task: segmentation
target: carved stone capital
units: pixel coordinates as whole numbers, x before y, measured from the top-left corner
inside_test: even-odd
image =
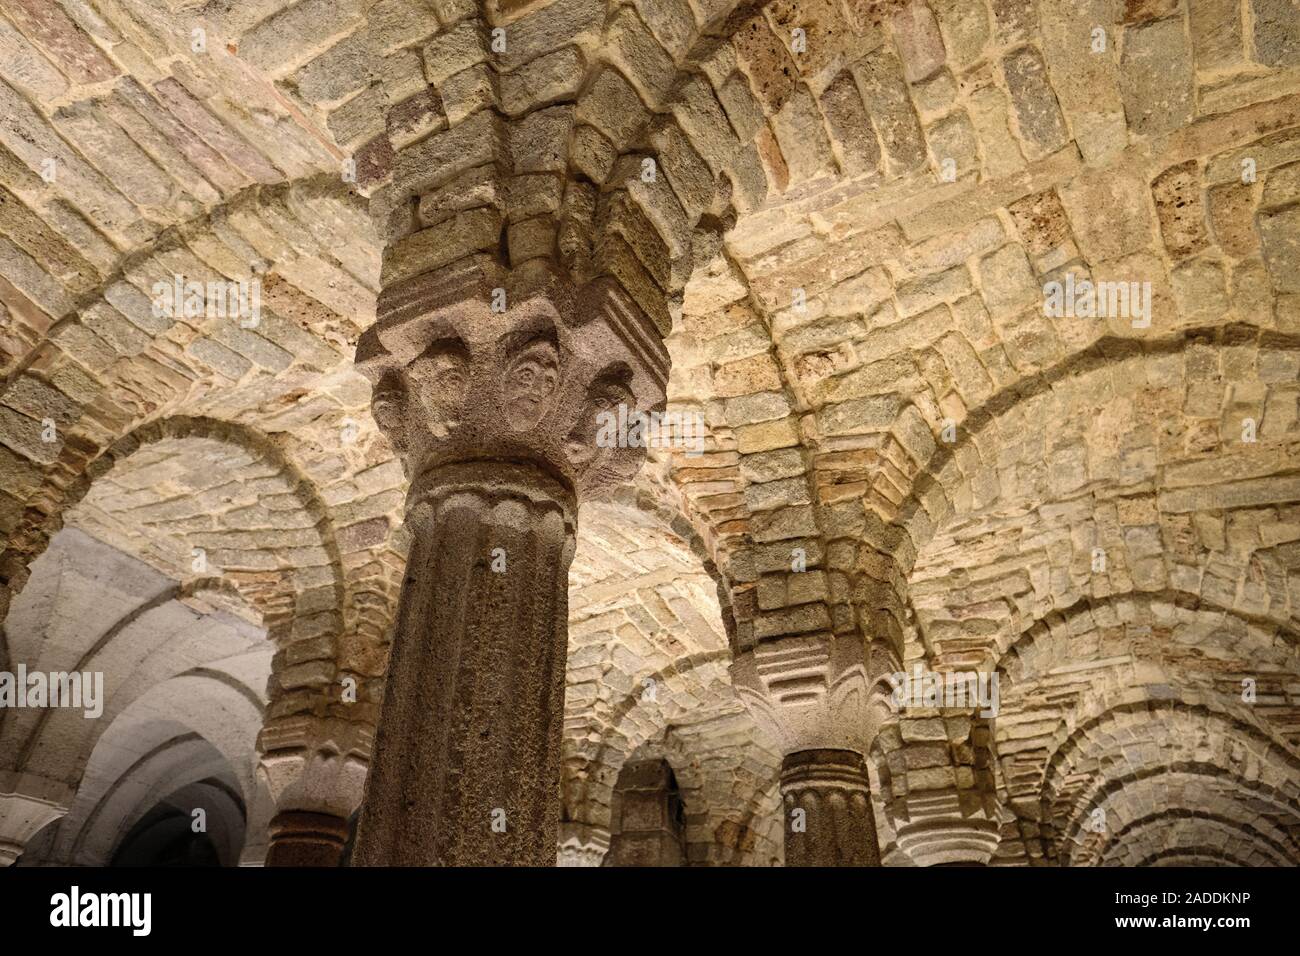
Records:
[[[731,665],[733,684],[755,719],[781,743],[783,754],[813,750],[846,750],[865,755],[870,743],[877,710],[873,705],[863,644],[854,637],[838,637],[827,632],[763,640],[751,649],[738,654]]]
[[[651,323],[613,281],[597,280],[580,288],[541,263],[510,272],[475,259],[386,288],[379,298],[378,319],[358,343],[356,365],[373,384],[372,407],[376,422],[402,458],[415,495],[436,481],[436,473],[446,466],[474,461],[524,462],[553,476],[581,499],[633,477],[644,457],[644,448],[603,427],[613,420],[663,406],[668,356]]]
[[[373,730],[362,724],[343,720],[301,716],[276,722],[264,728],[258,741],[261,752],[260,771],[278,811],[315,813],[346,817],[360,805],[373,742]]]
[[[1001,828],[998,820],[982,809],[970,810],[961,793],[955,790],[910,793],[905,800],[907,819],[896,823],[897,845],[917,866],[957,865],[986,865],[999,845]]]
[[[557,866],[566,867],[597,867],[601,865],[610,844],[610,834],[607,829],[586,824],[566,821],[560,823],[557,853]]]
[[[37,776],[6,771],[0,773],[0,867],[10,866],[22,855],[29,840],[44,827],[67,813],[74,795],[71,788],[58,782]]]

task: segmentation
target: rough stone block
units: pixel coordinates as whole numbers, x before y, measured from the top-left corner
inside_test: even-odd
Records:
[[[1258,224],[1266,263],[1275,288],[1280,293],[1300,293],[1300,205],[1293,205],[1283,209],[1258,215]]]
[[[510,154],[514,161],[515,171],[520,173],[551,171],[559,172],[566,168],[569,135],[574,123],[574,112],[571,106],[558,106],[532,113],[509,128]]]
[[[1269,66],[1286,67],[1300,65],[1300,7],[1289,0],[1251,0],[1255,52],[1259,61]]]
[[[912,0],[890,18],[890,26],[900,54],[905,78],[909,83],[915,83],[932,75],[945,61],[946,53],[937,20],[924,0]]]
[[[950,64],[954,70],[965,70],[983,59],[984,50],[991,36],[991,26],[988,12],[983,4],[974,4],[959,0],[933,0],[932,6],[941,27]]]
[[[584,65],[581,55],[576,47],[569,46],[547,56],[541,57],[515,71],[501,75],[499,81],[502,108],[508,115],[517,116],[544,104],[572,97],[576,94],[583,78]]]
[[[902,77],[902,67],[898,60],[889,50],[882,48],[870,54],[853,67],[853,73],[880,138],[892,175],[914,170],[926,162],[926,151],[920,125]]]
[[[5,13],[19,29],[46,50],[74,82],[81,84],[97,83],[119,75],[120,71],[66,13],[59,5],[41,0],[12,0],[5,6]]]
[[[871,126],[858,88],[850,73],[845,71],[830,84],[820,97],[820,104],[835,143],[840,166],[847,174],[856,174],[877,170],[881,157],[880,145]]]
[[[821,113],[808,90],[801,86],[789,99],[781,110],[771,118],[771,124],[780,147],[780,153],[791,182],[802,182],[833,171],[835,167],[833,155]],[[784,185],[778,185],[779,190],[784,192]]]
[[[738,61],[750,78],[753,89],[769,115],[778,112],[794,92],[798,84],[798,66],[791,58],[787,46],[773,31],[772,27],[762,15],[755,15],[740,26],[732,36]]]
[[[494,106],[497,99],[495,84],[495,73],[484,64],[480,63],[447,78],[439,88],[444,113],[449,126],[455,126],[476,112]]]
[[[283,75],[351,32],[360,21],[361,12],[359,0],[302,0],[302,2],[290,5],[260,23],[240,40],[239,55],[255,67],[273,75]]]
[[[1206,247],[1208,243],[1200,173],[1197,162],[1192,161],[1166,170],[1152,182],[1152,193],[1165,245],[1171,256],[1180,258],[1192,255]]]
[[[451,76],[488,59],[488,41],[481,24],[471,19],[459,24],[447,32],[433,37],[422,49],[426,76],[431,84],[438,85]]]
[[[1189,24],[1196,67],[1198,71],[1212,71],[1242,66],[1245,62],[1244,39],[1242,25],[1242,6],[1239,0],[1199,0],[1188,7]]]
[[[577,113],[578,120],[598,128],[616,143],[630,144],[636,138],[648,121],[650,115],[635,90],[619,72],[612,68],[605,68],[600,72],[579,102]]]
[[[1130,27],[1126,31],[1119,75],[1125,108],[1131,132],[1141,136],[1158,135],[1186,125],[1193,118],[1194,100],[1191,56],[1183,18],[1178,16]]]
[[[1029,157],[1037,158],[1054,152],[1067,142],[1068,136],[1055,94],[1049,82],[1045,63],[1037,50],[1031,47],[1024,47],[1003,58],[1003,69],[1022,139],[1027,143]]]
[[[63,74],[52,64],[17,31],[6,23],[0,22],[0,76],[38,101],[48,101],[56,99],[67,89],[68,83]]]
[[[500,212],[491,208],[481,208],[459,213],[450,220],[420,231],[398,241],[385,252],[381,280],[386,285],[439,268],[475,251],[495,249],[500,237],[502,222]]]
[[[1122,256],[1146,247],[1150,243],[1151,218],[1147,187],[1132,172],[1112,169],[1087,173],[1076,178],[1060,190],[1061,200],[1068,214],[1080,250],[1088,261],[1104,261]]]

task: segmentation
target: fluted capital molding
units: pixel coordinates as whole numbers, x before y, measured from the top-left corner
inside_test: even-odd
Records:
[[[377,322],[359,340],[355,365],[371,380],[373,417],[403,460],[414,492],[432,483],[430,476],[447,465],[472,461],[526,462],[554,476],[582,500],[632,478],[643,460],[645,448],[598,439],[604,412],[648,412],[664,405],[668,355],[652,324],[615,281],[598,279],[580,288],[541,261],[510,271],[483,259],[474,259],[385,288],[379,297]]]
[[[557,866],[566,867],[597,867],[601,865],[610,844],[610,832],[607,828],[569,821],[560,822],[557,852]]]
[[[783,759],[780,781],[781,792],[789,794],[808,789],[815,789],[824,791],[841,790],[846,792],[865,793],[870,791],[865,760],[860,754],[852,751],[822,749],[794,752]]]
[[[259,770],[278,810],[326,814],[346,817],[358,807],[362,796],[373,743],[373,730],[366,725],[338,719],[299,716],[266,725],[259,737],[259,748],[262,752]]]
[[[733,685],[757,722],[780,742],[783,754],[814,750],[845,750],[866,754],[878,719],[873,704],[864,645],[855,637],[840,637],[827,632],[768,639],[737,655],[731,666]]]
[[[348,819],[333,814],[299,811],[281,811],[269,823],[270,848],[266,860],[266,866],[311,867],[338,867],[349,832]]]
[[[999,821],[983,809],[972,810],[957,790],[911,793],[905,800],[906,819],[897,822],[896,837],[898,846],[918,867],[959,863],[985,865],[991,860],[999,845],[1001,829]]]
[[[60,782],[30,774],[5,771],[0,773],[0,867],[10,866],[22,855],[29,840],[44,827],[66,814],[71,805],[74,794],[71,788]]]

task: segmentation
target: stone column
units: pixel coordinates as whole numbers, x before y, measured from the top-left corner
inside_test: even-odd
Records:
[[[360,824],[356,860],[374,864],[378,853],[390,863],[554,864],[557,842],[559,760],[567,644],[567,577],[574,547],[576,504],[570,491],[535,465],[503,462],[465,462],[430,472],[427,486],[414,488],[406,517],[413,539],[392,651],[373,769],[375,776]]]
[[[676,867],[686,865],[685,820],[684,807],[671,768],[662,758],[626,762],[619,774],[612,802],[612,826],[609,850],[602,865],[618,867]]]
[[[269,844],[265,866],[338,867],[348,834],[348,818],[360,803],[372,744],[370,729],[363,724],[337,719],[298,716],[266,726],[258,741],[263,754],[259,769],[277,811],[269,824]]]
[[[786,866],[880,866],[880,856],[865,758],[876,720],[869,692],[865,651],[860,640],[823,633],[761,640],[751,649],[738,654],[732,666],[733,683],[757,721],[781,742],[783,757],[781,780]]]
[[[410,481],[406,518],[411,540],[372,764],[352,858],[356,865],[556,865],[560,806],[560,753],[567,640],[567,576],[574,549],[578,502],[633,476],[644,450],[604,426],[662,403],[667,359],[627,298],[611,283],[578,290],[543,266],[508,274],[480,263],[423,276],[383,291],[378,320],[359,343],[357,363],[374,384],[372,404],[376,422],[401,456]]]
[[[43,828],[67,813],[74,795],[71,789],[64,784],[29,774],[4,771],[0,773],[0,868],[11,866],[24,852],[29,840]]]

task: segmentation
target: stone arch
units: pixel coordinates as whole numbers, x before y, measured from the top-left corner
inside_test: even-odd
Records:
[[[608,827],[609,795],[623,763],[630,754],[660,733],[672,718],[686,712],[680,708],[673,711],[663,709],[657,700],[650,700],[638,687],[620,698],[608,721],[608,725],[600,735],[594,753],[589,756],[570,755],[566,760],[574,789],[565,799],[565,812],[569,819]],[[729,651],[717,650],[697,657],[676,661],[649,677],[657,683],[665,683],[675,674],[707,686],[717,686],[730,679],[726,665],[730,658]],[[649,715],[657,715],[658,720],[651,719]]]
[[[17,659],[32,672],[88,675],[94,687],[84,689],[82,708],[16,708],[0,728],[0,751],[7,769],[48,781],[69,799],[84,782],[88,764],[108,729],[121,724],[123,714],[172,713],[192,722],[211,718],[200,703],[210,699],[217,710],[237,712],[245,717],[247,750],[223,740],[224,724],[219,720],[207,727],[210,738],[222,742],[228,762],[243,769],[239,785],[251,795],[256,731],[262,716],[264,687],[270,676],[272,650],[253,614],[232,590],[223,590],[202,579],[185,588],[150,566],[76,530],[67,529],[54,538],[54,544],[33,566],[33,578],[15,603],[7,627]],[[98,630],[76,622],[96,621]]]
[[[1229,791],[1246,789],[1283,816],[1296,813],[1300,760],[1291,747],[1251,719],[1250,715],[1211,698],[1199,699],[1190,694],[1181,699],[1139,688],[1117,694],[1096,695],[1091,705],[1080,709],[1084,716],[1069,722],[1057,732],[1042,773],[1040,822],[1054,855],[1078,840],[1093,811],[1111,795],[1140,780],[1170,774],[1189,773],[1230,782]],[[1156,763],[1133,763],[1138,756],[1098,747],[1101,741],[1131,740],[1135,749],[1139,740],[1163,740],[1171,750]],[[1078,776],[1076,766],[1091,767],[1085,778]]]
[[[679,783],[669,760],[634,755],[624,765],[615,784],[611,819],[610,846],[602,865],[609,866],[682,866],[687,864],[686,807]],[[636,804],[635,810],[629,807],[629,801]]]
[[[84,472],[70,488],[66,500],[66,511],[75,508],[86,496],[96,481],[110,475],[134,454],[162,442],[217,442],[255,455],[267,462],[274,474],[282,475],[286,493],[296,500],[297,506],[307,515],[332,568],[329,590],[333,593],[325,612],[335,616],[334,627],[342,630],[348,603],[337,536],[327,508],[310,481],[267,436],[241,424],[210,419],[176,416],[146,423],[116,442],[90,463]],[[248,597],[262,615],[273,640],[280,642],[291,639],[296,614],[277,611],[275,596],[263,604],[264,595],[253,593]],[[236,588],[244,582],[236,579]]]
[[[1295,806],[1281,794],[1256,782],[1244,781],[1212,764],[1189,762],[1149,768],[1124,775],[1096,789],[1092,806],[1083,806],[1065,829],[1057,833],[1054,828],[1044,832],[1056,835],[1062,865],[1105,865],[1104,860],[1121,853],[1131,859],[1142,852],[1141,844],[1120,844],[1117,832],[1131,832],[1139,819],[1160,840],[1170,835],[1162,829],[1175,819],[1209,817],[1240,833],[1249,832],[1262,842],[1274,858],[1294,859]],[[1093,833],[1086,824],[1099,810],[1108,828],[1117,819],[1122,825],[1114,830]],[[1218,808],[1212,814],[1205,807]]]
[[[355,277],[323,261],[323,241],[359,251],[356,261],[365,264],[364,214],[354,193],[336,180],[318,176],[275,186],[250,186],[192,220],[172,227],[127,253],[98,287],[86,294],[77,309],[57,320],[0,387],[25,414],[45,413],[56,423],[59,442],[21,444],[11,491],[39,504],[26,510],[9,536],[5,558],[11,593],[22,582],[24,564],[37,554],[59,519],[47,503],[78,494],[66,486],[116,439],[149,422],[179,414],[234,419],[220,387],[250,369],[273,377],[295,360],[327,373],[346,360],[327,343],[354,343],[358,326],[330,310],[337,307],[363,319],[374,298]],[[176,321],[151,315],[150,284],[174,272],[201,281],[266,277],[263,321],[252,330],[218,327],[214,338],[191,340],[180,360],[195,368],[189,379],[156,362],[153,349],[172,347],[165,334]],[[315,218],[322,243],[294,221],[294,216]],[[375,441],[364,417],[359,441]],[[115,353],[124,372],[104,371]],[[108,377],[101,385],[83,371]],[[290,404],[303,396],[289,388]],[[285,451],[297,454],[292,435]],[[138,375],[127,387],[126,372]]]
[[[1259,855],[1273,865],[1295,865],[1297,850],[1294,842],[1285,831],[1262,818],[1249,821],[1228,814],[1232,811],[1218,813],[1196,810],[1173,809],[1151,813],[1127,823],[1112,835],[1106,835],[1101,845],[1084,856],[1083,847],[1070,856],[1073,865],[1084,865],[1088,859],[1095,860],[1097,865],[1106,865],[1112,860],[1141,859],[1150,844],[1167,846],[1171,843],[1182,849],[1196,844],[1187,840],[1169,840],[1164,828],[1187,821],[1208,824],[1210,829],[1229,835],[1228,839],[1245,841],[1243,845],[1257,847]]]
[[[1259,866],[1259,854],[1252,852],[1241,853],[1208,846],[1200,846],[1189,848],[1173,848],[1157,851],[1145,857],[1133,865],[1140,866],[1178,866],[1183,865],[1193,867],[1216,866],[1244,867]]]
[[[105,792],[89,795],[96,803],[74,803],[72,811],[59,825],[51,850],[54,859],[88,865],[106,865],[134,828],[161,803],[165,803],[210,780],[218,784],[208,801],[200,794],[191,794],[195,801],[184,809],[188,819],[192,810],[202,808],[217,823],[222,823],[222,835],[228,849],[224,865],[233,865],[243,842],[243,831],[226,826],[231,808],[239,814],[242,823],[248,811],[241,790],[232,786],[231,769],[222,756],[199,735],[193,734],[160,744],[127,769]]]
[[[732,692],[728,670],[729,652],[722,649],[695,660],[679,660],[659,676],[668,685],[677,674],[697,696],[713,693],[732,696],[732,704],[696,714],[691,707],[665,707],[659,702],[646,701],[637,690],[623,699],[601,735],[596,751],[579,764],[566,753],[565,818],[607,830],[610,822],[610,801],[616,780],[629,756],[650,745],[661,748],[682,781],[695,781],[690,769],[696,761],[711,760],[716,770],[700,779],[694,804],[709,816],[714,832],[692,830],[695,846],[719,853],[714,862],[737,862],[762,851],[771,829],[761,822],[770,815],[771,788],[779,770],[779,757],[772,746],[761,750],[768,772],[765,778],[756,774],[753,751],[743,763],[734,759],[739,755],[708,741],[737,740],[759,743],[762,736]],[[679,726],[689,733],[690,743],[673,729]]]
[[[1135,375],[1138,385],[1154,394],[1178,395],[1175,385],[1185,381],[1205,382],[1207,388],[1222,388],[1217,362],[1231,362],[1244,381],[1258,373],[1261,387],[1287,388],[1287,364],[1300,345],[1294,336],[1231,325],[1217,329],[1198,329],[1146,344],[1109,339],[1017,387],[1008,389],[969,415],[952,446],[931,446],[931,458],[910,496],[901,504],[891,541],[911,576],[914,595],[924,595],[927,585],[940,590],[962,586],[940,580],[920,558],[940,565],[945,559],[932,556],[959,531],[967,541],[997,517],[990,507],[1004,498],[991,489],[1023,486],[1021,478],[1044,485],[1045,500],[1076,524],[1073,564],[1053,577],[1051,602],[1068,605],[1089,592],[1099,599],[1116,590],[1200,589],[1211,601],[1230,604],[1248,614],[1260,613],[1242,603],[1254,594],[1233,592],[1246,573],[1232,554],[1220,555],[1197,543],[1191,517],[1206,511],[1260,508],[1290,500],[1287,479],[1276,467],[1275,453],[1286,444],[1286,430],[1271,435],[1252,448],[1225,436],[1221,444],[1246,466],[1223,469],[1194,446],[1201,439],[1181,421],[1167,426],[1177,432],[1172,437],[1150,434],[1150,455],[1135,456],[1127,475],[1114,460],[1099,455],[1093,486],[1113,489],[1112,501],[1094,501],[1087,482],[1086,461],[1062,468],[1059,483],[1041,463],[1034,468],[1017,463],[1046,434],[1023,421],[1034,403],[1053,402],[1076,409],[1076,417],[1087,417],[1089,408],[1120,408],[1114,383],[1120,375]],[[1105,526],[1108,582],[1094,576],[1077,541]],[[1150,535],[1172,537],[1166,568],[1152,565]],[[1049,611],[1039,594],[1048,590],[1046,578],[1032,581],[1030,618]],[[1282,605],[1270,614],[1285,617],[1286,597],[1273,590],[1255,592]],[[1186,452],[1174,447],[1177,441],[1193,443]],[[1011,509],[1020,498],[1012,497],[1002,507]],[[1130,525],[1155,525],[1153,533]],[[1011,613],[1023,613],[1009,601]]]
[[[1300,352],[1300,337],[1244,325],[1232,325],[1215,328],[1191,329],[1159,340],[1143,341],[1121,338],[1104,338],[1062,362],[998,392],[966,417],[957,433],[957,441],[948,446],[932,443],[931,452],[914,480],[915,487],[897,510],[896,525],[906,530],[896,543],[904,549],[909,569],[917,553],[931,540],[935,530],[958,513],[950,503],[955,494],[965,498],[975,477],[967,473],[961,461],[967,449],[977,444],[986,432],[1015,408],[1086,376],[1101,372],[1114,372],[1118,364],[1145,360],[1154,366],[1150,374],[1178,373],[1168,365],[1170,359],[1190,360],[1227,350],[1280,354]],[[986,462],[995,456],[980,454],[977,460]],[[947,504],[935,505],[936,496]]]
[[[1019,681],[1029,679],[1035,670],[1045,670],[1042,664],[1030,667],[1028,660],[1037,645],[1064,640],[1073,628],[1074,622],[1100,618],[1105,621],[1149,620],[1172,625],[1192,619],[1210,623],[1225,619],[1240,621],[1242,626],[1261,634],[1260,644],[1265,647],[1274,639],[1284,642],[1292,659],[1300,652],[1300,636],[1284,622],[1247,615],[1236,609],[1224,607],[1193,592],[1170,590],[1161,592],[1127,592],[1110,595],[1102,599],[1083,598],[1066,608],[1054,611],[1023,628],[1008,645],[997,649],[996,672]]]
[[[112,865],[147,865],[165,860],[199,861],[227,866],[237,865],[242,848],[247,823],[243,802],[218,779],[208,778],[184,787],[166,796],[132,827],[115,848]],[[203,829],[196,834],[194,812],[203,809]]]
[[[570,575],[570,644],[564,744],[564,819],[586,826],[608,827],[612,789],[627,755],[653,747],[671,762],[691,811],[691,854],[716,862],[732,862],[762,849],[763,839],[750,832],[765,785],[740,763],[727,761],[731,741],[754,733],[731,686],[726,594],[700,537],[673,507],[664,487],[644,479],[608,501],[586,505],[578,529],[578,547]]]
[[[169,794],[218,776],[242,815],[252,808],[256,793],[256,739],[263,717],[262,687],[270,674],[270,653],[261,630],[241,621],[244,636],[232,643],[230,616],[207,618],[187,614],[168,589],[166,602],[152,602],[123,629],[109,628],[122,640],[98,642],[102,650],[84,656],[86,667],[106,672],[102,721],[68,720],[64,711],[42,716],[17,755],[16,771],[59,783],[66,791],[65,815],[54,825],[43,853],[51,860],[104,866],[113,848],[136,820]],[[239,851],[244,834],[227,827],[223,837],[228,858]],[[151,644],[139,636],[146,631],[161,636]],[[217,801],[211,811],[216,814],[231,801]],[[44,747],[44,737],[53,735],[56,743]],[[14,609],[24,612],[25,595]]]
[[[1161,708],[1199,707],[1225,716],[1228,735],[1238,721],[1285,754],[1290,745],[1282,733],[1291,723],[1284,692],[1295,674],[1295,645],[1287,640],[1288,624],[1254,617],[1184,592],[1126,592],[1099,599],[1085,598],[1000,638],[996,671],[1005,680],[999,715],[994,722],[998,749],[999,790],[1021,824],[1021,832],[1011,834],[1032,856],[1061,854],[1070,863],[1071,833],[1088,835],[1080,826],[1093,804],[1076,794],[1077,811],[1053,848],[1051,835],[1060,821],[1049,808],[1049,782],[1065,741],[1085,741],[1112,733],[1095,723],[1116,708],[1156,724],[1170,719]],[[1098,759],[1106,774],[1121,774],[1127,759],[1146,759],[1135,743]],[[1259,687],[1259,704],[1244,705],[1241,674],[1249,674]],[[1040,826],[1046,843],[1038,850]],[[1097,862],[1091,851],[1081,859]]]

